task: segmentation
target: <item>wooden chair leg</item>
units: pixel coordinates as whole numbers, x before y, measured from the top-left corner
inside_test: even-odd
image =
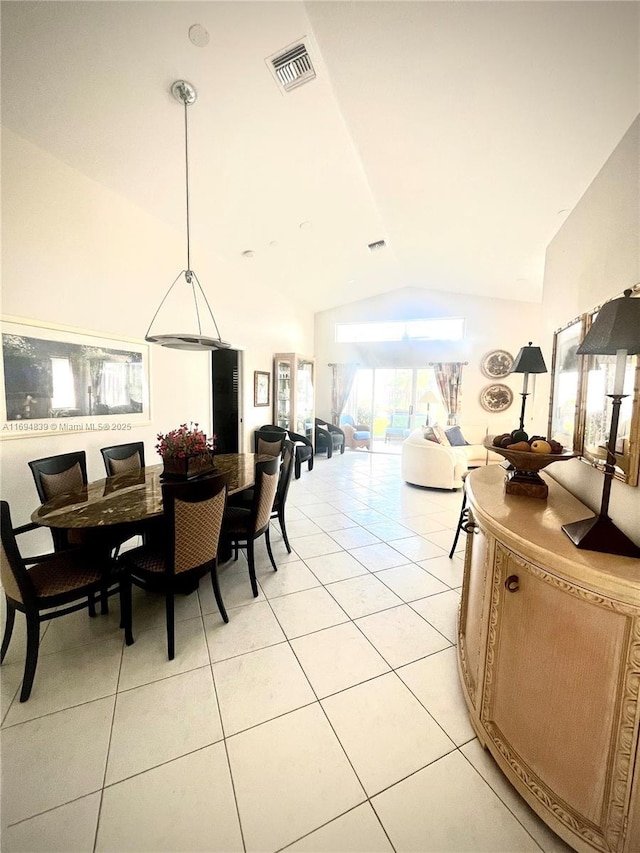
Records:
[[[255,598],[259,595],[255,571],[254,548],[254,540],[251,538],[247,538],[247,555],[250,579],[253,595]]]
[[[134,641],[132,630],[132,596],[131,579],[127,572],[122,571],[120,578],[119,591],[121,614],[121,626],[125,632],[125,642],[127,646],[133,645]]]
[[[213,563],[211,570],[211,578],[214,596],[220,613],[225,623],[228,623],[229,619],[222,599],[217,571],[217,558]]]
[[[35,675],[38,659],[40,632],[40,624],[38,613],[26,613],[27,631],[27,646],[25,667],[21,692],[20,697],[20,702],[24,702],[28,700],[30,696]]]
[[[265,540],[268,554],[272,565],[274,569],[274,571],[278,571],[273,555],[270,542],[269,526],[265,531]]]
[[[15,619],[15,607],[5,596],[6,602],[6,622],[0,655],[0,664],[4,659],[9,646],[12,635]]]
[[[168,658],[169,660],[173,660],[175,656],[175,630],[174,607],[174,594],[172,590],[166,592],[166,614],[167,636]]]
[[[284,542],[288,553],[291,553],[291,549],[287,534],[285,520],[284,511],[284,507],[280,507],[278,510],[278,518],[282,533]]]

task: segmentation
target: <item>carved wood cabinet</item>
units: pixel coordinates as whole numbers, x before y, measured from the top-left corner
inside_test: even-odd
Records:
[[[589,515],[585,507],[548,476],[549,494],[546,502],[504,494],[502,466],[491,466],[471,472],[466,482],[470,512],[458,630],[458,660],[463,690],[475,732],[513,785],[545,822],[579,852],[634,853],[640,849],[640,761],[638,750],[640,715],[640,560],[577,550],[561,530],[561,524]]]

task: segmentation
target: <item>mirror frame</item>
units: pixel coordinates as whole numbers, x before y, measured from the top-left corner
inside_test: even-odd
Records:
[[[622,453],[616,453],[617,462],[615,476],[619,480],[631,486],[637,486],[640,478],[640,356],[627,356],[634,375],[632,395],[632,404],[628,446]],[[596,455],[585,448],[586,404],[588,391],[589,367],[592,357],[579,356],[578,385],[574,417],[573,450],[580,455],[581,460],[594,467],[604,471],[606,455]],[[580,341],[583,340],[601,306],[577,317],[554,333],[548,421],[548,435],[553,437],[552,425],[554,408],[557,403],[556,377],[558,372],[558,337],[577,324],[580,324]],[[640,285],[634,285],[633,290],[633,298],[640,298]],[[603,411],[606,420],[610,421],[610,404]]]

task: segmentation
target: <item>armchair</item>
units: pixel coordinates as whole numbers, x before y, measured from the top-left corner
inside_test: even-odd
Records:
[[[295,461],[294,465],[295,479],[299,479],[301,475],[301,466],[303,462],[307,462],[309,471],[313,470],[313,445],[309,438],[276,425],[264,425],[254,432],[256,436],[260,433],[267,434],[268,440],[273,440],[274,434],[282,435],[284,441],[288,436],[295,446]],[[269,432],[271,435],[270,439],[268,436]]]
[[[356,425],[352,416],[347,414],[342,414],[340,420],[340,424],[345,436],[345,442],[347,447],[354,449],[363,447],[370,451],[371,437],[371,429],[369,425],[360,424]]]
[[[345,449],[345,435],[342,429],[317,418],[316,417],[315,425],[316,453],[327,452],[327,459],[332,457],[333,451],[338,450],[343,454]]]

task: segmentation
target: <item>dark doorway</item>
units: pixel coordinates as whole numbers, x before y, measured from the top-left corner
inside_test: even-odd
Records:
[[[232,349],[225,349],[212,351],[212,422],[213,432],[217,437],[217,448],[219,453],[239,453],[239,438],[241,419],[239,405],[240,394],[239,381],[240,372],[239,365],[239,352]]]

